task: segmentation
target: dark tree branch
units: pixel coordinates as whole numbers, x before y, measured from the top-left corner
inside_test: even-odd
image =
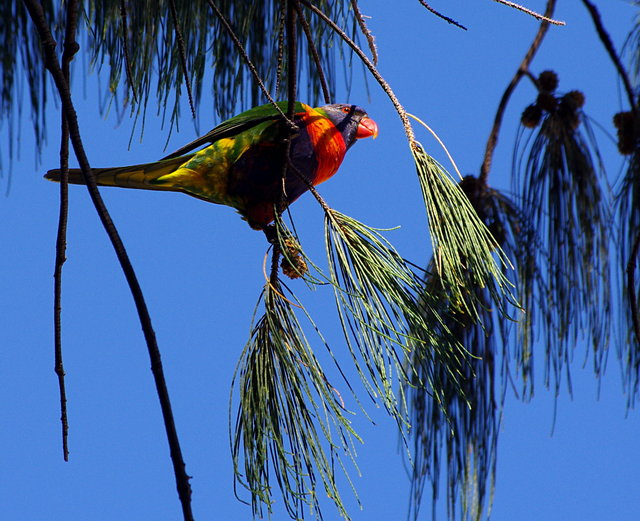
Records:
[[[196,113],[193,99],[191,83],[189,79],[188,72],[184,41],[180,28],[179,21],[175,4],[175,0],[169,0],[170,9],[172,18],[175,28],[181,63],[185,80],[189,102],[193,118],[196,119]]]
[[[387,82],[372,62],[360,48],[334,21],[318,8],[307,0],[300,0],[300,2],[317,15],[321,19],[337,34],[347,43],[369,70],[372,75],[390,99],[401,120],[409,142],[411,147],[418,146],[406,111]]]
[[[131,65],[129,52],[128,37],[127,14],[125,0],[121,0],[120,5],[120,15],[123,27],[123,47],[127,80],[131,89],[133,101],[137,104],[137,98]]]
[[[556,25],[566,25],[565,22],[552,19],[549,14],[542,15],[519,4],[506,0],[493,0],[504,5],[514,8],[532,16],[537,19],[541,21]]]
[[[326,104],[331,103],[331,98],[327,84],[326,79],[319,55],[318,54],[311,32],[310,27],[298,0],[296,0],[295,7],[306,37],[314,61],[317,69],[323,93],[324,100]]]
[[[425,8],[433,14],[449,23],[458,27],[464,30],[467,30],[467,28],[456,21],[444,15],[437,11],[432,7],[424,0],[418,0]]]
[[[545,21],[542,22],[532,43],[520,65],[504,93],[501,99],[497,110],[492,129],[487,142],[484,159],[481,166],[479,180],[486,185],[492,163],[493,155],[498,142],[498,137],[506,108],[512,94],[519,82],[523,76],[529,74],[529,66],[532,60],[540,46],[549,27],[549,23],[546,19],[552,15],[555,8],[556,0],[548,0],[545,14]]]
[[[44,54],[44,66],[50,72],[60,96],[63,110],[67,119],[70,139],[92,201],[117,255],[134,299],[149,352],[150,360],[162,411],[175,474],[178,492],[182,506],[185,521],[194,521],[191,509],[191,490],[188,477],[186,473],[162,367],[161,359],[150,317],[140,286],[123,244],[98,191],[81,138],[76,114],[71,97],[69,86],[57,60],[55,51],[56,43],[49,29],[42,6],[38,0],[23,0],[40,38]]]
[[[581,0],[589,12],[594,24],[599,37],[611,59],[621,78],[625,88],[629,101],[631,109],[635,113],[637,109],[633,88],[627,72],[622,63],[616,51],[613,43],[608,33],[605,29],[599,12],[596,6],[588,0]]]
[[[214,13],[221,23],[236,47],[240,55],[254,77],[256,82],[269,102],[272,104],[277,111],[287,122],[291,129],[297,129],[296,125],[293,122],[279,107],[267,89],[256,68],[249,57],[244,47],[235,33],[228,20],[226,19],[213,0],[206,0]]]
[[[375,39],[373,35],[369,29],[365,21],[364,17],[359,8],[357,0],[351,0],[352,9],[353,9],[355,17],[363,35],[366,37],[370,51],[372,55],[372,60],[375,66],[377,65],[378,57],[377,48],[375,43]]]
[[[628,294],[630,305],[632,319],[636,340],[640,345],[640,313],[638,307],[638,301],[635,288],[635,276],[638,254],[640,250],[640,231],[636,236],[629,258],[627,266],[627,278]]]
[[[54,274],[54,333],[55,369],[58,379],[60,401],[62,440],[63,457],[65,461],[69,461],[68,438],[68,421],[65,376],[62,349],[61,301],[62,289],[62,269],[66,259],[66,236],[68,217],[68,176],[69,132],[67,118],[63,112],[61,119],[60,168],[61,172],[60,193],[60,205],[56,243],[56,252]],[[75,40],[78,16],[78,0],[70,0],[67,9],[67,13],[61,70],[65,79],[69,84],[70,72],[70,63],[80,47]]]

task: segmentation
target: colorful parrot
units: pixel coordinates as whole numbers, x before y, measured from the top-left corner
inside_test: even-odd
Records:
[[[280,202],[285,142],[289,134],[289,127],[271,103],[246,111],[222,123],[206,134],[157,162],[124,167],[91,169],[98,185],[143,189],[177,191],[211,202],[234,207],[251,227],[258,230],[263,229],[274,220],[274,205]],[[307,183],[300,176],[301,172],[314,186],[324,182],[336,173],[348,149],[357,139],[377,136],[377,125],[363,109],[354,105],[334,104],[316,108],[297,102],[294,111],[294,121],[299,128],[291,141],[289,155],[292,166],[287,167],[284,195],[285,207],[293,202],[308,189]],[[85,184],[80,169],[69,169],[69,183]],[[48,171],[44,178],[55,181],[60,181],[60,170]],[[283,111],[287,111],[287,102],[278,102]],[[196,152],[191,151],[208,143],[209,145]]]

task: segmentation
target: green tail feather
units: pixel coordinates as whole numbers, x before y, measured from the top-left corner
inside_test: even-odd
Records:
[[[114,186],[126,188],[179,191],[179,189],[167,184],[155,184],[156,179],[173,172],[193,156],[191,155],[168,159],[157,162],[123,167],[103,168],[93,168],[92,172],[98,185],[103,186]],[[69,184],[85,184],[83,176],[80,169],[69,169]],[[47,172],[44,177],[49,180],[59,182],[61,178],[59,168]]]

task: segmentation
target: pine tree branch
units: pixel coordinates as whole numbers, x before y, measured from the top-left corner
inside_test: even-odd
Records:
[[[331,99],[324,72],[318,52],[312,36],[309,24],[303,12],[299,1],[296,0],[295,7],[306,37],[308,45],[318,72],[318,75],[323,93],[324,100],[326,104],[331,104]]]
[[[192,92],[191,83],[188,74],[188,69],[186,57],[184,40],[181,32],[177,10],[175,4],[175,0],[169,0],[170,12],[175,27],[176,35],[180,57],[180,60],[186,85],[189,103],[193,118],[196,119],[196,114]]]
[[[60,193],[60,204],[56,245],[56,252],[54,274],[54,332],[55,370],[58,380],[60,403],[63,457],[65,462],[69,460],[68,437],[68,421],[65,376],[62,349],[61,298],[62,292],[62,269],[66,259],[66,237],[68,217],[68,167],[69,145],[69,130],[66,116],[63,112],[61,119],[60,168],[61,172]],[[77,0],[71,0],[67,6],[67,13],[61,69],[65,79],[69,84],[70,74],[70,64],[79,47],[75,39],[75,34],[77,29],[78,11],[79,4]]]
[[[418,145],[406,111],[399,101],[394,92],[372,62],[352,39],[328,16],[317,7],[306,0],[300,0],[302,4],[306,6],[327,24],[352,49],[361,60],[390,99],[399,115],[409,142],[412,148]]]
[[[122,23],[123,37],[123,51],[125,62],[126,74],[127,80],[131,89],[132,93],[133,102],[137,104],[137,96],[134,83],[129,50],[127,19],[127,13],[125,0],[121,0],[120,5],[120,15]]]
[[[531,45],[512,79],[502,96],[495,116],[494,123],[487,142],[484,159],[481,166],[479,180],[486,185],[487,180],[492,164],[493,155],[498,142],[498,138],[502,122],[506,108],[512,94],[522,77],[529,73],[529,66],[541,44],[549,27],[549,22],[545,20],[541,24],[537,33]],[[548,0],[545,12],[545,18],[552,16],[555,8],[556,0]]]
[[[608,33],[605,29],[599,12],[596,6],[588,0],[582,0],[592,19],[599,37],[611,59],[622,80],[628,98],[632,112],[637,112],[637,106],[632,85],[626,70],[621,61],[616,51],[613,43]]]
[[[60,96],[63,111],[67,119],[70,139],[92,201],[104,227],[111,241],[128,283],[135,302],[151,360],[151,367],[154,377],[162,411],[175,474],[178,492],[182,506],[185,521],[193,521],[191,506],[191,490],[181,451],[163,371],[161,359],[150,317],[137,277],[118,233],[100,195],[81,139],[77,116],[72,100],[69,86],[57,61],[55,49],[56,43],[48,26],[41,3],[37,0],[23,0],[40,38],[44,54],[44,66],[50,72]]]
[[[351,3],[354,14],[361,31],[367,40],[370,51],[372,55],[372,60],[374,65],[377,65],[378,57],[377,48],[375,43],[375,39],[373,35],[369,29],[359,8],[357,0],[351,0]]]
[[[499,3],[507,6],[521,11],[541,21],[556,25],[566,25],[565,22],[552,19],[549,14],[542,15],[519,4],[506,0],[493,0]]]
[[[635,290],[635,276],[638,254],[640,251],[640,231],[636,236],[630,255],[627,266],[627,278],[628,294],[631,311],[632,321],[637,342],[640,343],[640,312],[638,308],[638,302]]]
[[[468,29],[456,21],[442,14],[429,5],[425,0],[418,0],[429,12],[451,24],[466,31]]]

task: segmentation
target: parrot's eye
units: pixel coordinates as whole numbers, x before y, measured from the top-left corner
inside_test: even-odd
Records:
[[[347,106],[343,106],[342,108],[342,112],[346,113],[347,114],[351,112],[351,108]]]

